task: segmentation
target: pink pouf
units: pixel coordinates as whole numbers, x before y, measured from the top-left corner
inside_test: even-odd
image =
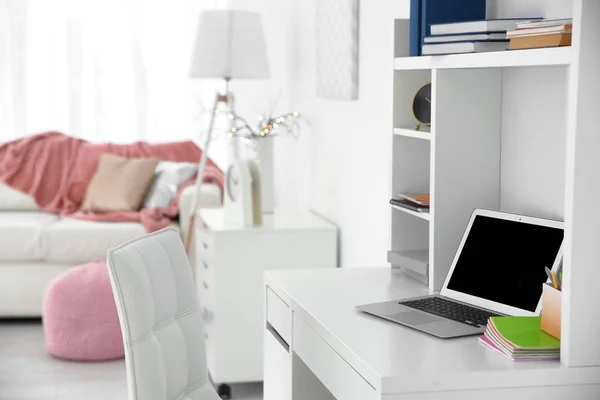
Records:
[[[52,281],[46,290],[43,307],[43,322],[47,349],[50,354],[56,357],[69,360],[84,361],[97,361],[124,358],[124,350],[121,331],[115,302],[113,296],[107,266],[104,262],[93,262],[68,271]]]

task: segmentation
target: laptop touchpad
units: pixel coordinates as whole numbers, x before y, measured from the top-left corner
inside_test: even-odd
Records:
[[[415,325],[420,325],[435,322],[442,320],[443,319],[432,315],[416,311],[410,311],[396,314],[388,315],[387,318],[404,324]]]

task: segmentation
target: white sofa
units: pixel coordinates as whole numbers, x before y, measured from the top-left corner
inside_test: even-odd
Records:
[[[95,260],[105,260],[107,250],[146,233],[141,223],[95,222],[61,218],[54,214],[45,213],[39,209],[31,197],[0,183],[0,317],[41,317],[43,295],[46,287],[55,277],[70,268]],[[180,204],[180,215],[181,225],[173,223],[183,236],[187,229],[195,189],[191,187],[183,192]],[[201,194],[200,207],[212,208],[220,206],[221,192],[217,185],[203,185]]]

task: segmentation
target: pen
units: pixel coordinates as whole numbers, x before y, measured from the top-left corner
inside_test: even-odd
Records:
[[[552,271],[551,270],[552,278],[552,282],[555,289],[560,290],[560,286],[558,280],[558,276],[557,278],[556,272]]]
[[[546,266],[545,269],[545,271],[548,277],[549,281],[553,283],[553,279],[551,270]]]

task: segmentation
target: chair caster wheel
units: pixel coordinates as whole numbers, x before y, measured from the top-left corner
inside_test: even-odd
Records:
[[[225,384],[220,384],[217,390],[217,391],[220,398],[225,400],[230,399],[231,399],[231,388],[229,385]]]

